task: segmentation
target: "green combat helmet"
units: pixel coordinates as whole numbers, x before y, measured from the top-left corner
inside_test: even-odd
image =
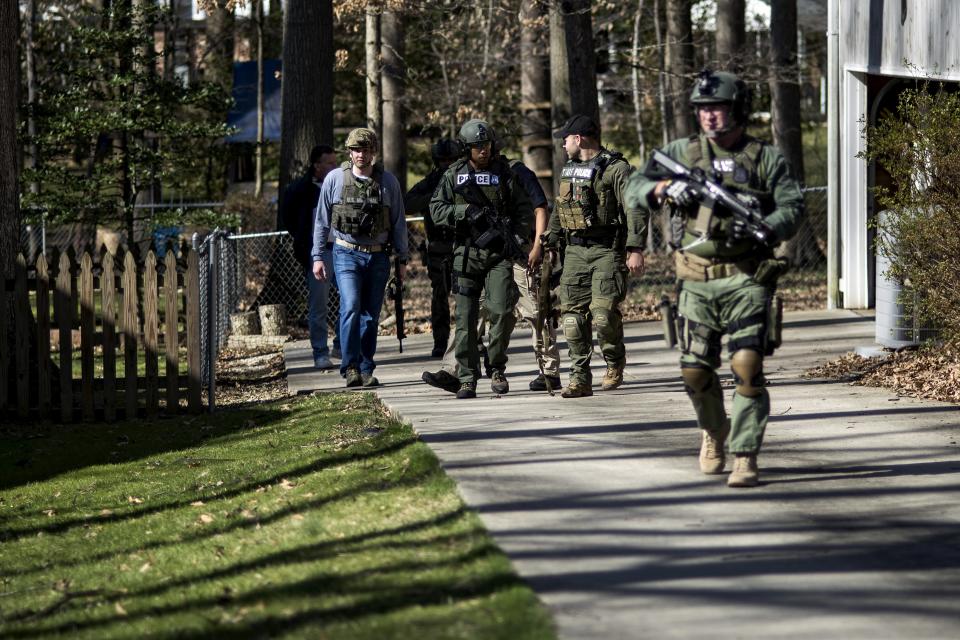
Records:
[[[726,103],[732,105],[731,115],[737,124],[746,125],[751,108],[752,97],[749,89],[745,82],[732,73],[724,72],[716,72],[709,69],[705,69],[698,74],[698,78],[690,97],[690,104],[696,109],[697,105],[706,104]]]
[[[431,148],[431,156],[435,166],[443,162],[449,162],[454,160],[461,155],[461,150],[458,144],[450,138],[442,138],[433,144]]]
[[[376,134],[372,129],[360,127],[353,130],[348,134],[345,146],[349,149],[362,148],[367,148],[376,149],[378,144],[378,139]]]
[[[496,135],[494,130],[487,122],[477,119],[471,119],[463,124],[459,131],[458,138],[461,143],[466,146],[470,146],[490,142],[495,151],[496,145]]]

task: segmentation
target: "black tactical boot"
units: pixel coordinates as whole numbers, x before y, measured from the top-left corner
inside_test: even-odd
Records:
[[[476,398],[476,382],[466,382],[461,384],[456,394],[457,399],[469,399]]]
[[[421,377],[422,381],[434,387],[441,389],[450,393],[457,393],[460,388],[460,383],[459,379],[443,370],[433,373],[428,371],[424,372]]]
[[[509,383],[503,371],[498,369],[492,371],[491,380],[491,390],[497,394],[505,394],[509,392]]]
[[[556,391],[560,390],[561,386],[561,382],[559,376],[545,376],[541,374],[529,383],[529,389],[532,391],[546,391],[547,387],[546,382],[549,381],[551,390]]]

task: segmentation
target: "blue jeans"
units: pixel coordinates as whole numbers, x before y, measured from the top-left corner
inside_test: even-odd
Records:
[[[332,258],[327,251],[327,257],[324,262],[329,277],[326,282],[321,282],[313,276],[312,265],[305,268],[305,274],[308,290],[308,321],[310,340],[314,358],[329,357],[327,322],[327,314],[329,294],[333,275]],[[335,337],[333,346],[337,346],[338,341]]]
[[[340,372],[344,377],[348,368],[357,368],[363,374],[371,374],[375,368],[374,357],[376,350],[379,317],[385,293],[385,288],[390,272],[390,261],[386,252],[368,253],[333,245],[333,263],[340,295],[340,337],[342,356]]]

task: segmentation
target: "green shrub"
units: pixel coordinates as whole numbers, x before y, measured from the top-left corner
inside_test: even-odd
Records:
[[[902,92],[895,114],[886,114],[875,126],[866,128],[867,151],[860,156],[877,164],[878,185],[875,190],[878,209],[889,212],[878,235],[877,251],[891,260],[889,275],[900,280],[910,289],[909,309],[923,322],[941,327],[945,339],[960,339],[960,241],[960,96],[944,86],[927,82]]]

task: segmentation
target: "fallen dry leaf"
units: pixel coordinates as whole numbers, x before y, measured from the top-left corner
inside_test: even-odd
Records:
[[[127,612],[119,601],[115,602],[114,609],[116,614],[122,616],[128,616]]]
[[[212,515],[208,514],[201,514],[198,519],[203,524],[208,524],[213,522],[214,521],[214,517]]]
[[[128,503],[133,504],[141,504],[145,501],[143,499],[138,497],[132,496],[128,496],[127,501],[128,499]]]

